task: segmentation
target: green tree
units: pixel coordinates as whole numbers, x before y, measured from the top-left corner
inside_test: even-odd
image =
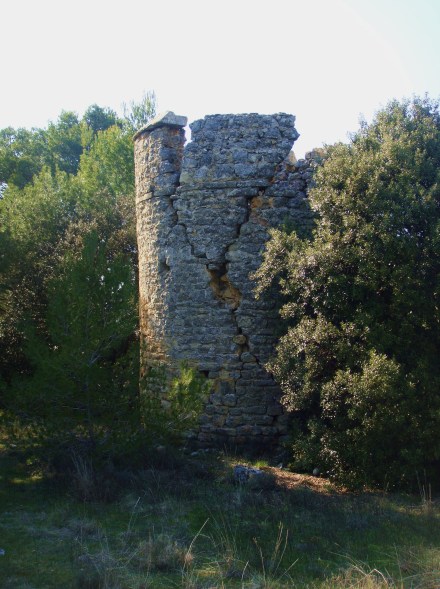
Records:
[[[91,128],[96,135],[100,131],[104,131],[114,125],[118,124],[118,120],[116,112],[108,108],[104,108],[95,104],[88,107],[83,116],[83,120],[89,128]]]
[[[45,164],[47,160],[47,142],[44,130],[36,129],[28,130],[23,128],[15,129],[8,127],[0,131],[0,184],[6,185],[10,184],[20,188],[22,188],[32,180],[33,176],[39,172]]]
[[[99,133],[88,150],[82,155],[78,177],[78,183],[90,199],[95,195],[104,190],[113,196],[124,194],[134,195],[134,175],[133,146],[131,134],[117,126],[112,126],[104,132]]]
[[[46,132],[48,147],[48,159],[47,164],[51,166],[52,172],[57,168],[71,174],[75,174],[78,169],[81,154],[83,150],[81,126],[77,114],[69,111],[63,111],[60,115],[56,123],[50,123]]]
[[[89,151],[83,154],[80,169],[76,177],[59,171],[53,173],[47,168],[34,177],[34,181],[21,190],[13,186],[8,189],[0,203],[0,298],[0,344],[2,351],[0,358],[0,366],[3,376],[29,369],[21,346],[23,322],[31,320],[38,325],[43,325],[47,300],[47,284],[63,256],[82,249],[82,235],[94,229],[106,241],[109,258],[123,254],[127,256],[134,281],[137,274],[137,265],[134,208],[134,177],[132,147],[130,136],[117,127],[111,127],[107,131],[100,133]]]
[[[56,169],[72,174],[76,173],[83,148],[83,135],[82,126],[76,114],[72,112],[63,111],[55,123],[51,122],[47,129],[34,128],[30,130],[20,128],[16,130],[10,127],[0,130],[0,185],[14,186],[21,189],[32,182],[33,178],[47,165],[54,174]]]
[[[371,125],[364,123],[348,145],[339,144],[329,149],[326,161],[316,174],[316,186],[310,193],[311,206],[318,216],[312,239],[300,239],[293,233],[274,232],[258,275],[261,290],[276,280],[287,300],[282,310],[288,332],[281,339],[270,367],[281,384],[287,404],[294,414],[293,451],[296,464],[308,468],[319,466],[338,480],[352,484],[391,484],[414,479],[416,470],[425,469],[434,478],[440,462],[440,314],[440,120],[438,103],[425,98],[400,103],[393,102],[378,114]]]
[[[77,218],[76,205],[78,194],[71,177],[61,171],[52,175],[49,169],[45,168],[33,181],[22,190],[15,187],[9,187],[0,203],[0,301],[0,370],[4,378],[9,378],[12,374],[27,371],[29,367],[22,346],[22,327],[24,322],[31,320],[37,325],[42,325],[47,300],[46,283],[51,277],[61,255],[61,240],[71,223]]]
[[[3,407],[50,434],[82,431],[90,440],[105,431],[128,436],[128,421],[139,423],[138,377],[136,366],[138,359],[136,329],[137,307],[137,259],[134,208],[134,171],[131,129],[124,125],[113,125],[96,131],[71,113],[62,113],[58,121],[41,134],[48,151],[36,167],[31,182],[25,181],[21,187],[4,174],[8,186],[0,200],[0,343],[1,403]],[[33,130],[21,138],[26,145],[20,150],[5,151],[13,160],[29,154],[29,143],[35,135]],[[4,135],[6,143],[12,144],[16,139],[12,132]],[[62,161],[72,164],[70,170],[62,171]],[[103,114],[94,107],[93,114]],[[130,406],[130,419],[125,411]],[[83,396],[89,390],[89,400]],[[67,414],[61,415],[63,406]]]
[[[136,130],[145,125],[156,113],[156,101],[154,92],[147,92],[140,102],[131,102],[129,106],[123,105],[124,116],[121,120],[112,109],[101,107],[96,104],[89,106],[80,120],[76,112],[62,111],[56,122],[50,122],[47,129],[34,128],[30,129],[8,127],[0,130],[0,199],[8,185],[22,189],[34,179],[46,165],[54,175],[56,169],[72,174],[76,174],[80,163],[81,155],[91,149],[99,134],[116,126],[121,129],[114,131],[114,135],[120,138],[124,136],[127,144],[129,144],[131,136]],[[106,162],[111,159],[107,155]]]
[[[137,384],[138,379],[137,370],[121,370],[120,359],[127,354],[127,342],[133,334],[137,319],[135,290],[130,265],[122,256],[116,256],[109,260],[105,241],[94,231],[82,236],[83,248],[76,254],[66,254],[60,262],[47,286],[48,299],[44,337],[36,331],[32,321],[25,330],[27,355],[34,370],[31,378],[19,379],[21,393],[19,399],[15,399],[15,406],[39,421],[44,431],[68,438],[74,435],[93,443],[113,428],[119,432],[136,418]]]
[[[124,104],[123,107],[125,121],[128,128],[133,134],[147,124],[149,120],[155,116],[156,112],[156,97],[154,92],[147,92],[142,98],[140,102],[133,101],[128,105]]]

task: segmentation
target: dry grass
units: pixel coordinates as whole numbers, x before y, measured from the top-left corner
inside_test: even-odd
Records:
[[[293,587],[312,589],[440,589],[440,507],[431,494],[410,497],[382,494],[353,494],[333,486],[323,478],[292,473],[280,468],[257,465],[271,475],[267,485],[234,484],[231,473],[235,458],[203,456],[183,461],[171,469],[149,469],[129,478],[133,482],[120,500],[111,502],[79,502],[78,494],[52,487],[24,467],[4,458],[2,473],[4,485],[0,490],[0,497],[4,510],[0,523],[1,547],[7,550],[0,563],[0,587],[7,589],[171,589],[281,589]]]
[[[287,470],[275,467],[263,467],[263,470],[271,473],[275,478],[278,485],[287,490],[294,490],[300,488],[306,488],[315,491],[320,494],[328,495],[336,493],[343,493],[347,492],[345,488],[341,487],[337,487],[327,479],[304,474],[294,473]]]

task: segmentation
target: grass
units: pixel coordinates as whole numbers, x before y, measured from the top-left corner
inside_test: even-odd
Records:
[[[179,587],[189,589],[239,588],[244,589],[281,589],[287,587],[318,589],[359,588],[439,589],[440,585],[440,508],[430,492],[417,497],[370,493],[352,494],[333,488],[328,481],[292,474],[263,465],[273,475],[271,484],[260,487],[234,485],[231,475],[234,457],[202,455],[185,459],[171,468],[148,468],[133,475],[117,499],[111,502],[81,501],[73,491],[75,485],[62,487],[47,479],[18,453],[0,449],[0,499],[2,510],[0,525],[0,546],[6,553],[0,557],[0,587],[7,589],[154,589]]]

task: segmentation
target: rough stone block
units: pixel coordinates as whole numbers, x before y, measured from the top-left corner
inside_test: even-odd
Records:
[[[157,360],[175,366],[182,360],[188,361],[212,381],[212,392],[200,422],[199,443],[203,445],[228,442],[252,444],[252,440],[265,438],[264,443],[284,432],[287,422],[277,401],[280,391],[263,366],[273,352],[276,340],[273,329],[278,316],[270,296],[255,300],[253,282],[249,274],[258,268],[270,229],[291,218],[293,222],[306,226],[310,221],[306,193],[313,180],[314,158],[295,162],[291,155],[292,144],[298,136],[292,115],[281,113],[273,115],[213,115],[192,123],[192,141],[184,146],[184,127],[186,119],[169,112],[153,121],[135,136],[135,162],[140,298],[140,327],[142,347],[142,369]]]
[[[212,417],[211,422],[213,426],[218,427],[223,427],[221,426],[225,425],[226,417],[223,415],[216,415]]]
[[[237,398],[235,394],[228,394],[223,396],[223,404],[228,407],[235,407],[237,403]]]
[[[236,427],[242,425],[243,425],[243,420],[242,416],[229,416],[225,421],[224,425],[227,427]]]
[[[215,414],[227,415],[229,412],[228,407],[222,406],[215,406]]]
[[[235,416],[242,415],[243,412],[241,408],[233,407],[235,408],[230,408],[229,413],[231,416]]]
[[[160,127],[175,127],[180,128],[186,126],[188,121],[187,117],[183,116],[176,115],[171,111],[167,111],[157,115],[150,122],[135,134],[134,139],[140,134],[145,132],[149,132]]]
[[[246,406],[242,407],[242,413],[245,415],[251,415],[255,416],[260,415],[258,416],[264,415],[267,413],[267,409],[265,405],[261,404],[259,405]]]
[[[245,363],[254,363],[257,361],[255,356],[252,354],[248,352],[245,352],[241,354],[240,359]]]

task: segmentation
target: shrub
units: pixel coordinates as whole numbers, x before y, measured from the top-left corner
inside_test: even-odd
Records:
[[[378,114],[371,125],[364,123],[348,145],[338,144],[328,149],[325,161],[316,174],[316,186],[310,192],[311,207],[317,216],[313,237],[300,239],[294,232],[273,231],[258,277],[261,291],[276,280],[287,300],[281,311],[286,331],[269,366],[281,384],[286,404],[294,413],[294,463],[310,468],[320,466],[336,479],[351,484],[398,484],[415,479],[416,470],[426,469],[432,481],[438,475],[440,458],[440,362],[440,125],[439,104],[426,98],[399,103],[393,102]]]

